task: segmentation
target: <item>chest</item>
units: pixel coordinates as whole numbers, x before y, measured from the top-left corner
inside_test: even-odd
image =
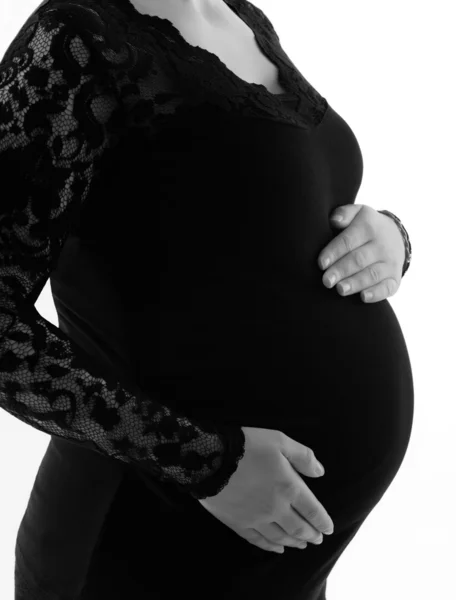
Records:
[[[240,78],[249,83],[262,84],[273,94],[277,94],[286,92],[279,82],[279,70],[262,52],[256,41],[252,30],[232,11],[221,1],[219,10],[212,15],[210,21],[195,13],[184,13],[164,3],[141,3],[141,0],[132,0],[132,3],[139,12],[168,19],[178,30],[186,42],[193,46],[198,46],[215,55],[224,63],[227,68]]]

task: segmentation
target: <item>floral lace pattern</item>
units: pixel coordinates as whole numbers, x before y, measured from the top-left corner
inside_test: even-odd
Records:
[[[320,124],[328,110],[328,103],[299,72],[281,46],[279,38],[271,22],[261,10],[246,0],[223,0],[251,28],[261,50],[278,67],[280,83],[296,99],[297,108],[290,111],[279,94],[270,93],[264,85],[245,82],[225,66],[218,56],[201,48],[189,45],[169,20],[139,13],[128,0],[84,0],[86,5],[99,5],[105,10],[124,18],[123,28],[119,29],[117,20],[111,23],[112,38],[116,39],[123,35],[126,27],[129,44],[128,58],[124,60],[126,68],[131,68],[132,63],[143,72],[150,69],[150,55],[166,56],[166,60],[159,60],[160,69],[169,69],[171,74],[178,73],[180,81],[185,81],[188,97],[181,99],[195,103],[199,102],[203,93],[206,101],[210,101],[230,111],[238,111],[250,118],[267,118],[291,124],[304,129],[312,129]],[[172,88],[160,92],[173,94]],[[115,61],[123,61],[120,54]],[[121,48],[126,54],[128,49]],[[154,110],[161,110],[156,105]],[[165,107],[169,110],[166,100]]]
[[[92,441],[99,453],[127,462],[133,462],[158,479],[171,481],[196,498],[215,495],[226,485],[243,455],[245,439],[242,429],[204,426],[172,411],[144,393],[133,383],[105,377],[94,366],[89,356],[58,328],[40,316],[34,305],[57,262],[62,248],[77,219],[81,206],[90,196],[91,185],[103,153],[114,151],[117,139],[113,121],[121,108],[119,80],[130,75],[129,91],[140,96],[139,80],[147,63],[132,65],[137,51],[121,37],[117,40],[107,4],[81,0],[77,2],[55,2],[51,0],[40,5],[23,26],[7,50],[0,64],[0,167],[4,192],[0,212],[0,405],[13,416],[46,433],[81,443]],[[116,54],[128,49],[131,54],[123,63],[116,63]]]

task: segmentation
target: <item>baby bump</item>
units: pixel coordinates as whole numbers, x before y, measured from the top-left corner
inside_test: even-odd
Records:
[[[414,396],[412,372],[407,348],[398,320],[388,300],[372,304],[362,303],[359,294],[342,298],[335,290],[328,290],[322,287],[286,294],[282,288],[282,315],[281,332],[276,324],[268,333],[266,324],[258,346],[258,360],[253,361],[255,377],[251,387],[253,403],[244,397],[244,425],[254,425],[279,429],[295,440],[312,448],[326,468],[326,475],[319,479],[306,478],[306,482],[334,519],[336,527],[347,527],[368,514],[380,499],[394,478],[404,458],[411,434]],[[252,355],[253,346],[247,346],[245,356]]]
[[[180,309],[160,311],[159,361],[147,360],[140,374],[144,384],[162,381],[164,398],[178,408],[201,417],[220,418],[234,422],[240,419],[271,420],[291,428],[304,426],[307,419],[322,420],[325,428],[346,426],[358,437],[369,438],[375,447],[388,436],[388,447],[397,436],[397,425],[410,418],[413,405],[413,382],[408,350],[397,318],[388,300],[366,305],[357,294],[341,298],[335,289],[327,290],[320,281],[306,285],[269,275],[262,280],[240,279],[224,286],[192,291],[191,298],[182,300]],[[159,364],[159,371],[154,371],[153,364]]]
[[[206,293],[199,319],[186,324],[183,319],[173,321],[176,334],[161,339],[162,392],[186,414],[197,419],[279,430],[312,449],[325,465],[327,475],[311,482],[322,491],[327,488],[327,501],[343,503],[338,508],[339,513],[355,503],[357,512],[369,510],[393,479],[404,457],[410,436],[413,416],[413,380],[408,352],[398,320],[388,301],[365,305],[358,294],[342,297],[334,290],[325,289],[320,279],[313,285],[289,285],[283,280],[276,282],[271,278],[251,286],[246,279],[238,288],[225,288],[223,304],[225,311],[216,313],[222,303],[218,294]]]

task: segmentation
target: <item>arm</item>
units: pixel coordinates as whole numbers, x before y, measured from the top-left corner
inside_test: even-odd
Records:
[[[74,12],[67,6],[30,20],[9,47],[0,65],[0,173],[2,186],[0,212],[0,406],[17,418],[43,432],[79,443],[93,442],[97,451],[112,458],[135,464],[162,481],[171,481],[196,498],[214,495],[222,489],[236,469],[243,454],[245,439],[241,428],[209,428],[172,411],[141,391],[134,383],[104,378],[88,355],[65,334],[39,314],[34,305],[57,262],[62,248],[83,202],[90,201],[91,184],[101,157],[114,146],[109,125],[119,103],[101,52],[88,26],[94,20],[81,23],[81,6]]]

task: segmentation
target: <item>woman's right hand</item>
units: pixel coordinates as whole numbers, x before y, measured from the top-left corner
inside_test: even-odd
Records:
[[[317,543],[323,540],[322,532],[331,534],[334,528],[333,522],[324,508],[297,473],[312,477],[318,477],[317,467],[319,463],[311,449],[295,441],[280,431],[260,428],[242,427],[245,437],[245,452],[229,482],[219,494],[198,501],[202,506],[218,519],[252,544],[266,550],[282,553],[285,546],[306,547],[308,542]]]

